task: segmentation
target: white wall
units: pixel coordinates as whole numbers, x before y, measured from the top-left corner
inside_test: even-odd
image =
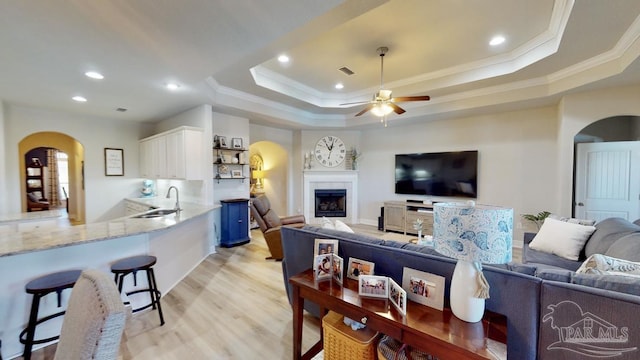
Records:
[[[81,115],[16,105],[5,105],[4,133],[5,138],[4,155],[6,170],[5,178],[7,189],[3,202],[6,207],[5,211],[12,214],[21,212],[18,143],[25,137],[33,133],[44,131],[53,131],[66,134],[76,139],[84,146],[85,160],[86,222],[100,221],[124,215],[123,198],[137,196],[140,185],[138,166],[138,140],[148,129],[148,125],[118,120],[114,118],[105,118]],[[124,149],[124,162],[125,176],[104,176],[104,150],[107,147]]]
[[[0,136],[0,193],[4,194],[8,194],[7,184],[6,169],[6,159],[5,142],[6,132],[7,131],[3,130]],[[4,102],[0,100],[0,129],[6,129],[5,128],[5,119]],[[0,214],[4,214],[7,213],[8,205],[8,201],[4,200],[5,201],[0,201]]]

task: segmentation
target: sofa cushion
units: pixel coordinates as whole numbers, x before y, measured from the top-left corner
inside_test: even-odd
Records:
[[[325,217],[322,217],[321,222],[322,228],[335,230],[335,226],[333,222],[329,219]]]
[[[566,259],[573,260],[578,260],[580,253],[588,239],[594,231],[596,227],[576,224],[565,222],[558,220],[547,218],[544,222],[538,233],[530,244],[530,248],[536,250],[557,255]]]
[[[640,262],[640,233],[633,233],[622,237],[616,241],[610,246],[605,255],[613,257],[627,260],[631,261]]]
[[[595,254],[606,254],[610,246],[619,239],[626,235],[636,232],[640,232],[640,226],[634,224],[622,218],[607,218],[596,224],[596,228],[585,248],[585,254],[587,257]]]
[[[575,273],[582,274],[614,275],[627,276],[633,276],[640,279],[640,263],[629,261],[600,254],[594,254],[585,260],[581,267]]]
[[[549,217],[553,219],[571,223],[576,224],[582,225],[591,226],[595,225],[596,221],[595,220],[581,219],[567,217],[563,217],[559,215],[555,214],[550,214]]]
[[[574,274],[572,281],[575,284],[593,287],[608,290],[624,293],[640,296],[640,282],[637,278],[633,277],[614,275],[577,274]]]
[[[339,220],[335,220],[335,229],[341,231],[352,233],[354,233],[354,231],[347,225],[343,222]]]

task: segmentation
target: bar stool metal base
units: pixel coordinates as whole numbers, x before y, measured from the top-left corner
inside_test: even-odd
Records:
[[[32,303],[28,325],[19,335],[19,341],[25,345],[23,356],[24,360],[30,360],[33,345],[50,342],[59,339],[59,335],[43,339],[35,339],[36,326],[45,322],[65,314],[65,311],[61,311],[42,318],[38,319],[39,304],[42,297],[54,292],[57,294],[58,307],[61,307],[61,294],[64,289],[72,288],[81,274],[81,270],[70,270],[50,274],[37,278],[29,282],[25,287],[26,292],[33,295]]]
[[[130,291],[125,293],[128,296],[143,293],[149,293],[151,300],[149,304],[142,306],[138,308],[132,309],[132,314],[151,307],[158,310],[161,326],[165,324],[160,302],[161,294],[158,289],[153,268],[157,260],[155,256],[141,255],[120,260],[111,265],[111,272],[115,274],[115,279],[119,292],[122,293],[124,280],[125,276],[129,274],[133,274],[134,286],[137,286],[137,272],[141,270],[146,272],[149,288]]]

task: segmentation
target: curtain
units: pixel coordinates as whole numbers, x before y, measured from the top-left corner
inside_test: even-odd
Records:
[[[60,206],[61,204],[59,197],[59,174],[57,157],[58,153],[58,149],[48,149],[47,152],[48,177],[47,196],[48,201],[50,205],[50,208],[54,208]]]

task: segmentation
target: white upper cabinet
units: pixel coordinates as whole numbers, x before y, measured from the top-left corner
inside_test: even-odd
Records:
[[[190,127],[181,127],[146,138],[139,141],[140,165],[140,172],[142,177],[164,179],[199,180],[203,180],[203,130],[198,128]]]

